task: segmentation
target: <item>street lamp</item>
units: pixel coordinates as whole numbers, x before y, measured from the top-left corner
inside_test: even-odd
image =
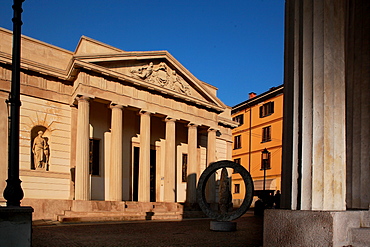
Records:
[[[266,188],[265,189],[266,183],[266,170],[269,169],[270,169],[270,153],[266,148],[262,151],[262,155],[261,170],[265,171],[264,172],[263,189],[263,199],[266,199],[266,192],[265,194]]]
[[[20,97],[20,62],[21,40],[21,28],[22,24],[21,17],[23,0],[14,0],[13,8],[14,12],[13,23],[13,39],[12,62],[12,76],[11,91],[7,103],[10,108],[9,122],[8,151],[8,179],[6,180],[7,184],[3,194],[4,197],[7,201],[7,206],[16,207],[20,207],[20,201],[23,197],[23,191],[21,187],[21,181],[19,178],[19,140],[20,108],[21,104]]]

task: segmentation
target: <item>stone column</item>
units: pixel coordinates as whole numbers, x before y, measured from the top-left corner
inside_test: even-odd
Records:
[[[123,122],[122,118],[123,114],[123,105],[111,104],[110,108],[112,109],[111,122],[111,134],[110,157],[110,164],[105,164],[110,166],[108,170],[109,170],[108,178],[109,182],[109,189],[108,200],[113,201],[122,201],[122,142]]]
[[[196,203],[196,193],[198,166],[197,144],[197,125],[192,123],[191,123],[189,124],[188,125],[188,166],[187,173],[188,171],[187,178],[187,187],[186,192],[187,194],[186,199],[187,203]]]
[[[345,34],[344,25],[346,16],[344,11],[345,1],[287,1],[287,12],[286,35],[284,111],[284,139],[282,195],[289,196],[290,209],[321,210],[346,210],[345,196],[346,178],[345,103],[345,65],[344,40]]]
[[[211,163],[216,161],[216,132],[218,132],[214,129],[210,128],[208,130],[207,151],[207,162],[209,166]],[[207,185],[206,189],[207,201],[210,203],[215,203],[216,201],[216,180],[215,182],[216,177],[214,173],[209,179]]]
[[[139,166],[139,180],[138,201],[143,202],[150,202],[150,115],[151,113],[147,111],[140,111],[140,143]]]
[[[90,200],[90,185],[89,162],[89,105],[90,97],[84,96],[78,96],[77,99],[78,105],[77,128],[77,133],[76,140],[77,138],[76,153],[76,167],[75,200]]]
[[[168,117],[165,119],[166,123],[166,134],[165,138],[166,138],[165,146],[166,154],[165,160],[164,181],[164,202],[175,202],[176,196],[176,181],[175,177],[176,171],[176,150],[175,143],[176,137],[175,133],[176,127],[176,119],[170,118]]]

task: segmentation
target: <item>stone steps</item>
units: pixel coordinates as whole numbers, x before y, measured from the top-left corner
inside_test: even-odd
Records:
[[[66,211],[64,215],[58,215],[56,219],[60,222],[86,222],[91,221],[89,222],[95,221],[93,222],[100,221],[124,221],[147,220],[182,220],[182,214],[177,212],[153,212],[141,213],[105,212],[80,212]]]
[[[149,203],[133,202],[120,202],[98,201],[74,201],[70,210],[65,210],[63,214],[56,215],[56,219],[60,222],[87,222],[110,221],[124,221],[147,220],[181,220],[183,216],[182,208],[175,203],[167,203],[153,202]]]

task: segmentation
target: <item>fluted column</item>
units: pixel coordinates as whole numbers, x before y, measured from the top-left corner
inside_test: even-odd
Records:
[[[140,144],[139,167],[139,181],[138,200],[142,202],[150,202],[150,114],[152,113],[145,111],[140,111]]]
[[[187,188],[186,193],[187,191],[187,197],[186,201],[189,203],[196,203],[196,197],[197,175],[198,162],[197,153],[197,125],[195,124],[190,123],[188,126],[188,161]]]
[[[216,161],[216,130],[211,128],[208,129],[207,150],[207,159],[208,167],[211,163]],[[207,185],[206,196],[207,194],[207,201],[210,203],[215,203],[216,201],[216,187],[215,174],[213,174],[209,179]]]
[[[282,188],[282,206],[293,209],[314,210],[346,210],[346,144],[345,135],[346,123],[344,102],[346,98],[345,91],[345,34],[344,25],[346,18],[345,8],[346,4],[344,0],[314,1],[287,1],[287,28],[285,60],[284,117]],[[286,205],[289,199],[291,205]]]
[[[77,127],[77,133],[76,140],[77,138],[76,153],[76,173],[75,196],[75,200],[90,200],[90,185],[89,162],[89,105],[90,97],[85,96],[77,97],[78,106]]]
[[[164,180],[164,202],[175,202],[175,198],[176,188],[175,179],[176,157],[175,142],[176,138],[175,135],[176,119],[166,117],[165,122],[166,120],[166,143],[165,147],[166,153],[165,161]]]
[[[121,105],[111,104],[112,113],[111,118],[111,142],[110,159],[109,170],[108,178],[109,180],[109,189],[108,200],[113,201],[122,201],[122,141],[123,123],[122,119],[123,113],[123,106]]]

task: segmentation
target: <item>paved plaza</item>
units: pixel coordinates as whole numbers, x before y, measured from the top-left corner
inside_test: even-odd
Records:
[[[74,246],[204,246],[262,246],[263,232],[263,218],[254,216],[250,211],[242,217],[236,220],[237,224],[237,231],[233,232],[215,232],[209,230],[210,219],[187,219],[180,221],[145,221],[135,222],[131,221],[121,222],[87,223],[63,224],[52,222],[44,222],[44,224],[34,225],[33,228],[32,245],[35,247],[40,246],[61,246],[65,247]]]

